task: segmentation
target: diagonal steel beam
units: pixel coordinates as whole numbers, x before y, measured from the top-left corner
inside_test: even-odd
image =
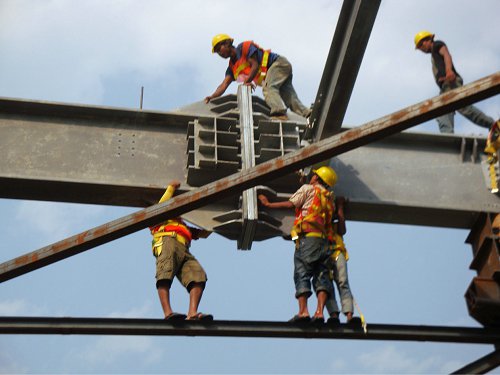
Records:
[[[369,324],[366,334],[363,329],[345,324],[335,327],[324,325],[319,327],[312,325],[299,325],[295,323],[264,321],[231,321],[217,320],[208,323],[202,322],[182,322],[170,323],[162,319],[98,318],[40,317],[0,317],[0,334],[54,334],[111,335],[135,335],[241,337],[346,339],[445,342],[477,344],[493,344],[500,340],[500,329],[488,328],[454,327],[414,325],[401,325]]]
[[[452,373],[453,374],[484,374],[489,372],[500,366],[500,350],[498,349],[494,351],[467,365]]]
[[[490,76],[481,79],[459,88],[409,107],[361,126],[331,137],[301,149],[206,185],[196,190],[175,197],[169,201],[152,206],[103,225],[99,226],[4,263],[0,264],[0,283],[10,279],[140,230],[172,217],[176,217],[205,205],[230,194],[239,193],[244,190],[285,175],[301,168],[323,161],[371,142],[396,133],[438,116],[500,93],[500,71]]]
[[[369,38],[374,24],[381,0],[344,0],[319,87],[310,120],[312,127],[312,139],[319,140],[335,134],[341,127],[354,86]]]

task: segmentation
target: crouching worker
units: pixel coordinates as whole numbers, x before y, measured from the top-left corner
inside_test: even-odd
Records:
[[[332,254],[328,244],[333,240],[332,218],[334,210],[333,195],[328,189],[334,186],[337,180],[336,174],[332,168],[324,166],[312,171],[313,175],[308,183],[301,186],[287,201],[279,202],[271,202],[263,195],[259,195],[259,200],[263,206],[271,208],[295,208],[296,216],[291,238],[296,242],[296,249],[294,255],[294,279],[296,291],[295,295],[299,305],[299,312],[289,321],[298,322],[304,322],[311,321],[307,304],[308,298],[312,295],[311,282],[317,297],[317,307],[311,322],[324,323],[324,308],[327,300],[332,291],[332,284],[329,278],[329,271],[327,267],[327,259]]]
[[[206,238],[211,232],[195,228],[188,227],[180,217],[168,220],[150,228],[153,239],[153,254],[156,258],[156,285],[161,305],[164,313],[165,319],[173,321],[184,320],[214,320],[212,315],[199,313],[198,308],[207,280],[207,276],[201,265],[189,251],[191,241],[200,238]],[[173,311],[170,302],[170,287],[175,276],[189,292],[189,308],[187,316]],[[175,191],[181,184],[177,181],[171,181],[159,203],[166,201],[172,197]]]

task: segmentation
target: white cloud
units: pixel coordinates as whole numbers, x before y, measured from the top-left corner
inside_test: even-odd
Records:
[[[0,301],[0,315],[5,316],[13,316],[25,314],[28,310],[26,301],[22,300],[3,300],[5,301]]]
[[[62,239],[71,235],[77,234],[79,230],[86,230],[88,225],[88,220],[97,219],[104,210],[104,208],[99,206],[74,204],[65,204],[49,202],[27,201],[22,201],[19,205],[15,219],[20,221],[30,228],[31,235],[37,234],[50,241]]]
[[[7,300],[0,301],[0,316],[38,316],[43,315],[47,313],[46,309],[39,306],[36,306],[25,300],[21,299],[13,299]]]
[[[400,374],[405,373],[432,373],[438,364],[442,363],[441,359],[433,356],[422,359],[416,357],[414,353],[409,354],[391,345],[378,348],[375,351],[362,353],[359,357],[360,364],[368,371],[372,373],[396,373]]]
[[[29,373],[29,369],[22,364],[22,358],[16,357],[11,354],[0,345],[0,374],[14,374]]]
[[[109,313],[107,317],[116,318],[143,318],[147,316],[150,316],[152,312],[152,305],[150,301],[146,301],[143,305],[125,312],[120,312],[118,311]]]
[[[112,363],[131,355],[140,355],[143,361],[147,363],[156,363],[161,357],[161,351],[154,346],[152,338],[139,336],[122,336],[118,337],[112,336],[107,336],[99,338],[83,349],[79,356],[83,361],[91,366],[108,365]]]

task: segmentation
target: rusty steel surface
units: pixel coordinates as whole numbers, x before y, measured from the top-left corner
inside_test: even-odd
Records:
[[[286,322],[264,321],[235,321],[215,320],[211,322],[181,322],[171,323],[161,319],[99,318],[39,317],[0,317],[0,334],[67,334],[90,335],[143,335],[166,336],[201,336],[224,337],[300,338],[338,339],[418,341],[477,344],[493,344],[500,341],[500,329],[483,328],[405,325],[369,324],[366,334],[362,328],[342,324],[338,327],[306,325]]]
[[[76,254],[145,228],[172,217],[179,216],[230,194],[236,193],[302,168],[327,159],[371,142],[401,131],[440,115],[500,93],[500,71],[489,76],[442,95],[435,97],[345,132],[331,137],[294,152],[258,165],[242,172],[229,176],[190,192],[179,195],[164,203],[152,206],[124,217],[86,231],[35,251],[6,262],[0,265],[0,282],[2,282]]]

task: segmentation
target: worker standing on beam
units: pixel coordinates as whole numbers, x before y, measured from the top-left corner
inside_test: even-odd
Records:
[[[456,70],[453,63],[451,55],[444,41],[434,40],[435,35],[428,31],[420,31],[415,35],[414,42],[416,48],[427,54],[431,54],[432,68],[435,80],[440,89],[440,94],[444,93],[458,87],[463,86],[463,80]],[[470,105],[458,110],[458,112],[475,124],[484,128],[490,129],[490,134],[498,128],[498,123],[474,106]],[[454,133],[454,112],[436,118],[441,133]]]
[[[309,183],[301,186],[287,201],[277,202],[269,202],[266,196],[262,195],[258,196],[260,203],[264,206],[270,208],[295,208],[296,216],[291,238],[296,242],[296,250],[294,254],[294,268],[295,296],[298,300],[299,312],[289,321],[296,322],[306,322],[311,320],[308,309],[307,301],[311,294],[311,280],[317,296],[317,307],[312,322],[324,322],[324,309],[326,301],[332,292],[332,284],[328,277],[329,273],[326,262],[331,254],[329,244],[333,239],[332,217],[334,212],[333,193],[327,190],[335,185],[337,178],[335,171],[331,167],[323,166],[314,171]]]
[[[287,107],[296,113],[306,118],[310,117],[311,109],[304,106],[298,97],[292,84],[292,65],[285,57],[264,49],[252,41],[246,41],[234,47],[232,38],[226,34],[217,34],[212,41],[212,53],[216,53],[224,59],[229,59],[229,66],[226,71],[224,79],[212,95],[206,97],[204,102],[208,103],[213,99],[221,96],[234,80],[250,86],[254,89],[256,85],[262,87],[264,98],[270,109],[270,114],[273,119],[280,120],[287,120]]]
[[[186,320],[213,320],[213,315],[199,313],[198,308],[207,280],[207,276],[204,270],[196,259],[189,251],[190,242],[199,238],[206,238],[211,232],[201,229],[188,227],[180,217],[168,220],[150,228],[153,239],[152,246],[153,254],[156,258],[156,285],[161,305],[166,319],[171,321]],[[170,287],[175,276],[187,290],[190,294],[188,315],[173,312],[170,302]],[[173,180],[168,187],[158,203],[166,201],[172,197],[176,189],[180,187],[180,182]]]
[[[343,236],[346,232],[345,218],[344,214],[345,198],[341,197],[337,197],[335,201],[335,209],[333,229],[334,233],[334,238],[332,244],[333,248],[333,252],[329,259],[331,268],[330,273],[330,279],[335,282],[339,293],[342,310],[349,324],[353,316],[353,299],[349,284],[348,278],[347,263],[349,256],[343,240]],[[340,311],[335,296],[335,291],[333,290],[326,303],[326,307],[330,317],[328,323],[334,324],[340,323],[339,318]]]

